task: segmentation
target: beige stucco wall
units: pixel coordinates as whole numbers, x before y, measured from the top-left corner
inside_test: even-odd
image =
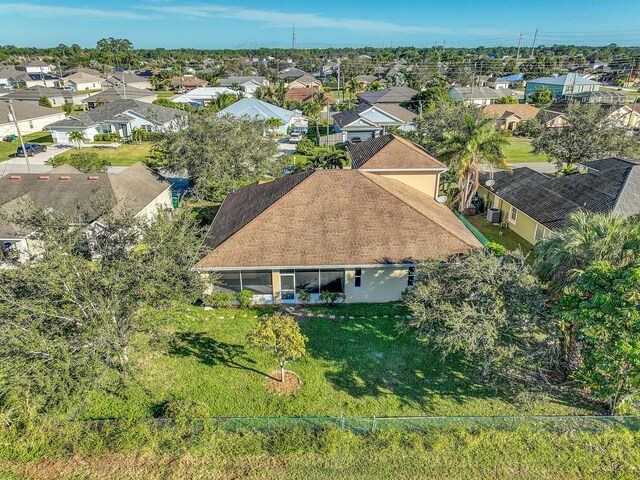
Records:
[[[484,199],[486,208],[497,207],[502,211],[501,222],[507,222],[509,229],[520,236],[527,241],[532,244],[536,243],[535,235],[538,222],[519,210],[518,211],[515,223],[509,222],[509,214],[512,206],[509,203],[498,197],[497,205],[495,202],[496,195],[481,185],[478,190],[478,195]],[[549,232],[546,228],[544,236],[548,236]]]
[[[361,287],[355,287],[355,269],[347,269],[345,272],[345,284],[346,302],[350,303],[383,302],[399,300],[403,291],[407,288],[407,284],[408,268],[386,267],[380,267],[376,268],[363,268],[362,272]]]
[[[134,216],[139,217],[144,217],[148,219],[154,219],[157,215],[159,210],[173,209],[171,189],[168,188],[164,191],[157,197],[139,212]]]
[[[435,171],[433,172],[372,172],[387,178],[390,178],[401,182],[424,193],[425,193],[434,198],[437,197],[438,172]]]

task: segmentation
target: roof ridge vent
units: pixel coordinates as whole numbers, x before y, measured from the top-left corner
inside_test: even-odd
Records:
[[[99,178],[99,176],[97,175],[91,175],[87,177],[88,180],[93,181],[97,181]]]
[[[11,180],[20,180],[21,178],[21,176],[19,175],[12,175],[8,178]]]
[[[71,179],[71,177],[67,175],[62,175],[64,176],[60,176],[59,179],[61,181],[70,181]]]
[[[40,175],[38,178],[38,180],[40,180],[44,181],[49,180],[49,175]]]

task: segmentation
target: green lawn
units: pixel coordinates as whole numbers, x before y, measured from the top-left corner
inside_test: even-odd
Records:
[[[15,157],[16,150],[20,144],[19,140],[17,138],[16,141],[8,142],[0,141],[0,161],[4,161]],[[53,143],[51,134],[48,132],[35,132],[37,133],[28,134],[23,136],[24,142],[39,143],[47,145],[52,145]]]
[[[162,403],[172,398],[193,400],[206,403],[212,416],[361,416],[470,415],[564,414],[595,412],[592,406],[575,407],[569,398],[549,390],[536,395],[517,389],[506,393],[478,381],[475,371],[454,357],[442,363],[440,355],[427,349],[409,334],[398,334],[395,323],[408,312],[393,304],[357,305],[338,306],[334,309],[315,307],[316,317],[302,320],[300,329],[309,338],[306,357],[287,366],[301,377],[303,385],[294,396],[279,396],[266,389],[266,375],[277,370],[276,362],[269,354],[246,346],[245,336],[265,309],[241,310],[211,310],[182,306],[171,310],[150,312],[148,316],[148,332],[137,334],[129,351],[134,373],[123,389],[104,383],[77,408],[78,418],[146,417],[154,414]]]
[[[526,255],[531,253],[533,246],[524,239],[512,231],[499,226],[493,225],[486,221],[483,215],[478,215],[466,217],[468,221],[484,235],[489,240],[504,245],[507,249],[512,250],[520,249]]]
[[[509,144],[505,149],[505,154],[507,163],[538,162],[547,162],[547,156],[543,154],[535,155],[531,153],[531,139],[518,137],[509,137]]]
[[[145,162],[149,154],[150,142],[143,142],[140,144],[133,142],[121,145],[119,148],[114,148],[106,147],[102,148],[98,147],[86,147],[84,150],[98,153],[100,157],[108,160],[112,166],[130,166],[138,162]],[[73,153],[78,151],[73,149],[56,156],[56,158],[68,158]]]

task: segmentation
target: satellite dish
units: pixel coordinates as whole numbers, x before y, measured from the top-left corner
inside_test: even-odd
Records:
[[[494,179],[490,179],[485,182],[485,185],[490,188],[494,186],[495,185],[495,181]]]
[[[448,197],[445,195],[441,195],[436,198],[436,201],[441,204],[443,204],[447,202]]]

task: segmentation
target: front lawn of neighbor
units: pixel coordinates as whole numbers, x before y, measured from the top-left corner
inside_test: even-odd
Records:
[[[247,310],[233,309],[213,310],[184,306],[147,312],[147,332],[137,334],[130,348],[130,360],[133,373],[124,385],[103,383],[77,407],[77,418],[104,418],[145,417],[161,414],[160,405],[171,399],[190,400],[207,403],[210,416],[241,417],[275,416],[352,416],[485,415],[569,414],[602,413],[591,405],[576,406],[575,401],[548,388],[539,393],[517,388],[506,392],[479,381],[476,371],[454,356],[443,362],[438,353],[426,348],[409,333],[399,335],[395,324],[408,313],[404,308],[391,304],[356,304],[331,307],[311,307],[315,317],[301,319],[301,330],[308,338],[306,357],[286,367],[299,375],[304,384],[293,396],[281,396],[266,390],[267,375],[277,370],[277,363],[268,353],[247,347],[246,335],[255,324],[258,315],[273,311],[274,306]]]
[[[504,151],[507,163],[540,162],[547,162],[547,156],[543,154],[534,155],[531,151],[531,139],[519,137],[508,137],[509,145],[506,146]]]
[[[16,151],[21,142],[17,138],[16,141],[8,142],[0,141],[0,161],[4,161],[15,157]],[[53,144],[51,133],[47,132],[37,132],[30,134],[24,135],[23,139],[25,143],[40,143],[49,146]]]
[[[103,147],[84,147],[83,150],[98,153],[99,157],[107,159],[112,166],[130,166],[138,162],[145,162],[149,156],[150,142],[143,142],[140,144],[133,142],[121,145],[119,148]],[[56,158],[68,158],[73,153],[79,150],[73,149],[56,156]]]
[[[524,255],[530,254],[533,248],[531,244],[521,237],[512,231],[489,223],[485,220],[484,215],[480,214],[479,215],[469,216],[465,218],[489,240],[504,245],[507,249],[512,250],[521,249]]]

